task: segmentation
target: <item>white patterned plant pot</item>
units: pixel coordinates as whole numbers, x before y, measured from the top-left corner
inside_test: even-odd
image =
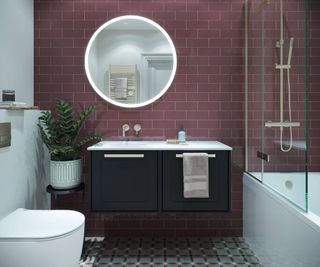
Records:
[[[75,187],[79,185],[82,181],[82,166],[81,159],[77,159],[79,160],[63,161],[50,161],[50,183],[53,188],[58,189],[67,189]]]

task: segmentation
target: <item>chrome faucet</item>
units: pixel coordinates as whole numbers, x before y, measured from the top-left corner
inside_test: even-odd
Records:
[[[122,127],[122,136],[125,137],[126,136],[126,132],[130,130],[130,126],[127,124],[123,124]]]

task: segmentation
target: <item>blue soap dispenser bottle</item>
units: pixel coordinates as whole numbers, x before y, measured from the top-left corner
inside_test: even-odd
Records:
[[[186,133],[181,125],[179,132],[178,133],[178,139],[179,143],[185,143],[186,141]]]

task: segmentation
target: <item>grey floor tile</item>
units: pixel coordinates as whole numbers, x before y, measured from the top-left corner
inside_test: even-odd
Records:
[[[237,242],[245,242],[245,239],[242,237],[234,237],[233,239]]]
[[[84,251],[83,258],[94,256],[97,259],[93,267],[113,267],[117,266],[134,267],[145,267],[149,266],[156,267],[173,267],[177,266],[182,267],[212,267],[223,266],[227,267],[231,266],[236,267],[262,267],[258,259],[243,238],[234,237],[228,238],[182,238],[176,239],[172,238],[168,239],[158,238],[160,239],[152,238],[121,238],[107,239],[103,242],[99,242],[91,239],[84,244]]]
[[[179,247],[181,249],[188,249],[189,248],[189,244],[185,243],[179,244],[177,242],[177,247]]]
[[[225,248],[221,248],[223,249],[217,249],[216,251],[217,255],[222,256],[224,256],[229,255],[229,251]]]
[[[201,245],[196,243],[192,243],[188,246],[192,249],[201,249]]]
[[[191,263],[192,261],[192,257],[189,255],[180,255],[179,260],[181,263]]]
[[[226,242],[233,242],[234,240],[234,238],[232,237],[223,237],[225,238],[221,238]]]
[[[171,248],[173,249],[167,249],[166,252],[167,255],[176,255],[177,253],[177,249],[175,248]]]
[[[152,260],[150,256],[140,256],[139,262],[142,263],[148,263],[152,262]]]
[[[105,243],[105,246],[104,244],[103,249],[107,249],[112,250],[117,249],[117,244],[111,244]]]
[[[238,246],[241,248],[244,248],[245,249],[249,248],[249,245],[243,242],[241,244],[240,242]]]
[[[193,262],[197,264],[201,263],[205,263],[206,261],[206,259],[200,255],[195,255],[197,256],[193,256]]]
[[[175,249],[177,247],[176,243],[166,243],[165,247],[168,249]]]
[[[141,255],[152,255],[153,254],[153,250],[151,249],[141,249],[140,252]]]
[[[235,249],[229,249],[230,256],[231,255],[236,256],[240,256],[244,254],[237,248]]]
[[[203,253],[208,256],[210,256],[217,255],[217,251],[214,249],[209,249],[211,250],[205,249],[207,250],[203,250]]]
[[[246,259],[242,256],[232,256],[233,261],[237,264],[242,264],[246,262]]]
[[[126,260],[125,256],[114,256],[112,259],[112,263],[115,264],[121,263],[121,264],[125,262]]]
[[[102,264],[107,264],[111,262],[112,257],[102,257],[99,259],[99,263],[101,264],[104,263]]]
[[[211,243],[204,243],[203,245],[202,243],[202,248],[205,249],[213,249],[214,247],[215,246]]]
[[[191,249],[190,252],[192,255],[200,255],[204,254],[204,251],[200,249]]]
[[[113,255],[115,253],[113,249],[103,249],[101,252],[101,254],[108,256]]]
[[[169,263],[178,263],[179,261],[180,260],[176,257],[178,256],[172,255],[168,255],[166,258],[166,262]]]
[[[253,256],[245,256],[246,261],[253,264],[258,264],[259,263],[259,259],[257,257]]]
[[[127,254],[127,250],[123,249],[117,249],[114,254],[114,255],[118,256],[122,256]]]
[[[126,257],[126,263],[129,264],[127,263],[134,264],[138,262],[138,256],[134,255],[130,255]]]
[[[221,264],[222,263],[226,264],[226,263],[230,264],[234,261],[233,260],[231,257],[227,256],[219,256],[219,260]]]
[[[137,248],[133,249],[128,249],[127,254],[130,255],[140,255],[141,254],[139,249],[135,249]]]
[[[218,242],[214,243],[214,248],[218,249],[222,249],[225,248],[225,243],[223,242]]]
[[[155,255],[165,255],[166,253],[166,249],[165,248],[159,249],[161,248],[157,249],[153,249],[152,254]]]
[[[246,256],[250,256],[254,255],[254,252],[250,249],[241,249],[242,254]]]
[[[160,264],[165,262],[165,256],[163,255],[158,255],[153,257],[153,262],[157,264]]]
[[[180,256],[181,255],[189,255],[190,254],[190,250],[188,249],[180,249],[178,251]]]
[[[232,249],[238,248],[238,245],[236,243],[232,242],[227,242],[226,245],[227,248]]]
[[[153,246],[154,249],[162,249],[164,246],[164,244],[162,243],[155,243]]]
[[[219,263],[219,257],[217,256],[207,256],[207,258],[206,258],[208,263],[216,263],[214,264]]]

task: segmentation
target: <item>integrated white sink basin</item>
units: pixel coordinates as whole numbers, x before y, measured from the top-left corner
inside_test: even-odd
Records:
[[[143,141],[107,141],[108,143],[108,145],[116,147],[136,147],[143,146],[147,145],[147,143]],[[105,143],[105,142],[101,142],[97,144],[103,145],[105,145],[100,143]]]
[[[182,144],[167,144],[166,141],[149,141],[144,140],[140,141],[103,141],[96,144],[87,148],[89,151],[100,150],[114,150],[112,151],[119,150],[232,150],[232,148],[220,142],[216,141],[188,141]]]

